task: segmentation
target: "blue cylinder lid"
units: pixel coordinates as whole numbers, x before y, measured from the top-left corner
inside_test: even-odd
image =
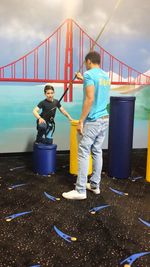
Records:
[[[57,145],[55,144],[48,145],[48,144],[37,143],[37,145],[35,142],[34,147],[35,147],[39,149],[50,150],[56,149],[57,147]]]
[[[134,96],[112,96],[109,98],[113,101],[133,101],[137,98]]]

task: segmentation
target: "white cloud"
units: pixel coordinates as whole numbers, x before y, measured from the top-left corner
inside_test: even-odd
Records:
[[[0,25],[12,28],[12,20],[17,19],[20,25],[22,25],[27,30],[30,26],[33,30],[38,28],[45,33],[50,33],[49,29],[51,25],[57,26],[65,19],[69,17],[81,22],[81,26],[83,25],[84,28],[89,29],[90,33],[94,28],[96,32],[103,26],[106,21],[112,14],[114,7],[116,3],[116,0],[103,1],[91,0],[43,0],[42,2],[39,0],[26,0],[25,2],[21,2],[17,0],[10,1],[6,0],[1,0],[0,19]],[[117,9],[114,13],[106,29],[107,35],[114,34],[125,34],[130,36],[132,34],[136,34],[140,36],[148,35],[150,31],[150,23],[149,16],[150,4],[149,0],[140,1],[134,0],[128,0],[124,1],[121,1]],[[110,30],[108,32],[107,28]]]
[[[15,38],[18,40],[18,39],[22,41],[24,40],[24,41],[28,42],[28,39],[32,39],[37,38],[37,33],[34,28],[30,27],[24,27],[17,19],[13,19],[11,23],[11,27],[8,25],[4,26],[3,24],[0,28],[0,37],[1,39],[4,35],[5,37],[5,39],[9,41],[9,39],[11,40]],[[44,40],[46,38],[45,34],[42,33],[44,32],[39,32],[38,36],[40,40]]]
[[[13,56],[18,58],[47,38],[67,17],[72,17],[94,40],[112,13],[117,0],[71,0],[28,0],[24,1],[14,0],[13,1],[7,0],[1,0],[0,7],[0,37],[1,47],[11,47],[0,56],[0,62],[2,63],[10,55],[10,51],[13,47]],[[120,48],[120,55],[123,51],[127,52],[130,50],[131,39],[132,41],[132,45],[136,47],[141,46],[140,39],[146,39],[146,43],[150,43],[150,22],[149,18],[150,2],[149,0],[140,1],[134,0],[125,0],[120,2],[120,4],[105,29],[99,41],[100,44],[104,44],[108,44],[108,50],[112,53],[112,47],[116,46],[116,57],[119,53]],[[148,49],[147,55],[140,51],[140,52],[144,59],[148,60],[146,64],[149,64],[150,49]],[[128,47],[121,51],[120,44],[118,50],[117,49],[119,37],[121,41],[124,41],[123,47],[124,46]],[[144,50],[145,46],[142,42],[142,47]],[[14,51],[15,46],[20,48],[15,50]]]
[[[123,24],[121,25],[120,26],[118,32],[117,29],[117,25],[115,25],[114,30],[115,33],[120,34],[120,33],[127,36],[132,36],[132,39],[134,34],[134,37],[137,33],[138,35],[138,31],[134,30],[136,29],[132,29],[127,25]]]

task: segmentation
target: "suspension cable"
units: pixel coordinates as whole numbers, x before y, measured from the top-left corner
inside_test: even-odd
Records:
[[[103,33],[107,25],[111,20],[113,16],[120,4],[122,0],[118,0],[116,3],[116,4],[112,12],[108,18],[100,31],[98,35],[94,41],[94,42],[90,50],[91,51],[92,51],[97,42]],[[76,74],[73,79],[70,81],[68,86],[62,96],[60,97],[59,102],[61,102],[61,101],[69,89],[76,77]],[[85,60],[84,60],[81,65],[78,71],[79,73],[82,68],[85,62]]]

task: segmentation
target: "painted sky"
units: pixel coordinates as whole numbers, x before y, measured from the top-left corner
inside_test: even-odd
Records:
[[[41,0],[28,0],[24,1],[18,0],[0,0],[0,45],[1,49],[0,58],[0,66],[2,66],[21,57],[34,48],[47,38],[66,18],[72,18],[94,39],[95,39],[110,15],[116,3],[116,0]],[[145,72],[150,69],[150,22],[149,18],[150,8],[150,0],[121,0],[120,4],[103,34],[99,40],[98,43],[120,60],[141,72]]]

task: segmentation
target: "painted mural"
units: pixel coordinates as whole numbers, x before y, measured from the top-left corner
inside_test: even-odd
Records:
[[[64,73],[64,64],[65,52],[65,44],[66,37],[64,33],[67,28],[57,31],[55,31],[62,22],[69,18],[75,20],[74,27],[75,33],[73,41],[74,55],[73,72],[77,71],[84,58],[85,52],[89,51],[87,46],[91,46],[98,36],[100,36],[97,47],[100,51],[100,46],[106,50],[105,57],[106,68],[113,67],[113,77],[118,75],[116,69],[123,70],[122,74],[124,81],[131,70],[129,66],[137,71],[136,74],[140,73],[150,76],[150,36],[149,32],[150,26],[149,13],[150,5],[148,1],[117,1],[119,3],[115,9],[116,1],[113,0],[105,1],[87,0],[89,1],[69,0],[64,1],[60,0],[51,1],[47,0],[40,1],[30,0],[21,3],[17,0],[11,1],[1,0],[1,12],[0,35],[1,48],[0,59],[0,78],[11,74],[14,78],[18,70],[18,77],[25,77],[27,71],[29,77],[46,75],[47,78],[50,73],[52,78],[58,75],[61,80]],[[0,79],[0,153],[21,152],[32,151],[36,133],[36,121],[32,113],[33,108],[44,98],[43,89],[45,84],[36,82],[37,83],[4,82]],[[150,85],[144,85],[112,85],[111,88],[110,96],[118,95],[125,96],[136,96],[135,108],[133,148],[146,148],[148,141],[148,122],[150,118]],[[67,119],[57,110],[56,121],[56,130],[54,136],[54,141],[58,146],[58,150],[69,150],[70,125]],[[78,119],[82,108],[82,85],[75,84],[73,90],[73,102],[60,102],[74,119]],[[64,91],[64,84],[54,84],[55,90],[55,98],[59,99]],[[61,64],[59,73],[56,61],[57,56],[55,52],[58,52]],[[107,149],[108,143],[108,134],[102,147]],[[8,63],[16,62],[17,59],[21,59],[18,65]],[[54,39],[46,39],[51,33]],[[49,65],[49,54],[51,59],[51,63],[54,68]],[[80,25],[80,32],[77,32],[77,24]],[[133,79],[136,78],[134,71],[132,71]],[[42,65],[40,74],[38,66]],[[79,39],[78,47],[76,42],[77,38]],[[44,44],[42,49],[38,44]],[[28,59],[22,55],[29,55]],[[26,66],[26,61],[31,64]],[[8,66],[4,72],[4,66]],[[63,41],[60,43],[56,42],[59,40]],[[101,49],[102,55],[105,51]],[[47,61],[47,67],[44,66]],[[39,50],[42,55],[38,54]],[[50,66],[51,71],[48,73]],[[33,69],[33,65],[37,66]],[[120,67],[123,62],[122,68]]]
[[[32,113],[33,108],[43,99],[45,98],[43,92],[44,84],[34,84],[4,83],[0,85],[0,105],[1,109],[0,116],[0,153],[19,152],[23,152],[32,151],[34,141],[36,134],[36,120]],[[136,96],[134,128],[133,148],[147,148],[148,130],[148,121],[150,110],[150,87],[148,86],[143,87],[129,86],[118,87],[112,86],[110,95],[132,95]],[[54,135],[54,141],[58,146],[58,150],[69,150],[70,124],[68,120],[57,109],[56,122],[56,129]],[[73,94],[73,102],[60,102],[75,120],[79,118],[82,106],[82,85],[74,85]],[[55,98],[59,99],[63,93],[63,85],[59,84],[54,84],[55,92]],[[107,148],[108,142],[108,134],[104,143],[103,148]]]

